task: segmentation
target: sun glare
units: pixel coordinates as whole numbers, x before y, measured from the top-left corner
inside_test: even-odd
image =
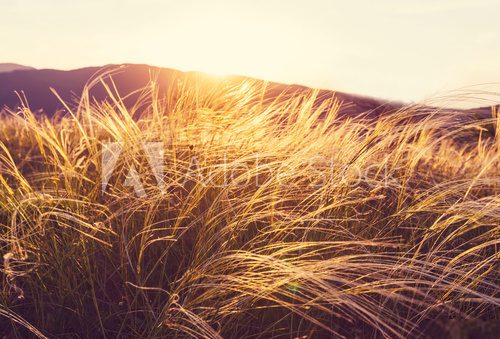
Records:
[[[499,24],[495,16],[499,9],[498,1],[444,0],[438,4],[429,0],[413,5],[393,0],[351,2],[334,0],[291,1],[286,3],[275,1],[199,1],[145,0],[141,2],[119,0],[76,2],[53,1],[58,6],[51,6],[36,0],[27,0],[20,2],[5,2],[2,6],[3,19],[0,25],[0,37],[3,42],[2,59],[41,68],[69,69],[112,63],[138,63],[186,70],[194,70],[220,75],[235,74],[288,83],[294,83],[400,101],[421,101],[442,92],[476,84],[498,82],[500,71],[497,60],[500,56],[500,48],[493,43],[499,36]],[[60,42],[63,51],[44,47],[53,45]],[[92,18],[93,25],[89,25],[88,18]]]
[[[280,52],[285,46],[293,46],[294,42],[290,35],[299,36],[301,32],[294,32],[284,35],[278,33],[272,29],[273,22],[263,22],[259,25],[239,21],[228,13],[222,16],[223,20],[217,20],[215,15],[204,13],[194,17],[197,26],[192,26],[192,22],[178,22],[176,28],[181,34],[163,46],[163,56],[167,61],[175,58],[174,63],[185,69],[194,69],[218,75],[245,74],[270,78],[280,73],[285,74],[290,68],[290,63],[297,62],[307,46],[297,46],[287,59],[283,58]],[[182,53],[172,53],[172,48],[183,48]],[[168,35],[167,30],[163,34]]]

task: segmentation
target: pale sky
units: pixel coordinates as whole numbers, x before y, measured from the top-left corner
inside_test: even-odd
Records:
[[[14,62],[41,68],[69,69],[113,63],[142,63],[185,70],[196,70],[218,74],[240,74],[270,80],[338,90],[394,100],[420,101],[459,87],[488,83],[500,83],[500,0],[420,0],[416,1],[390,0],[367,1],[301,0],[276,1],[272,0],[230,1],[93,0],[79,1],[57,0],[0,0],[0,62]]]

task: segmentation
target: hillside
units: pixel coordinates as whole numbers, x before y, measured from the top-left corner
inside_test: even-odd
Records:
[[[90,67],[67,71],[46,69],[42,70],[32,70],[23,72],[0,74],[0,106],[16,107],[20,102],[15,92],[23,91],[31,108],[35,110],[42,110],[48,115],[64,107],[51,91],[50,87],[54,88],[64,101],[71,103],[80,96],[86,84],[93,79],[108,72],[112,72],[112,78],[119,92],[124,96],[147,85],[151,79],[155,79],[156,83],[162,91],[166,91],[178,80],[186,77],[210,79],[215,82],[219,81],[217,77],[213,77],[199,72],[183,72],[171,69],[144,65],[129,64],[125,65],[110,65],[99,67]],[[345,103],[345,110],[351,112],[357,112],[376,109],[388,104],[374,99],[351,95],[344,93],[322,90],[319,94],[320,100],[336,95],[339,99]],[[274,97],[284,93],[294,94],[308,90],[307,86],[289,85],[270,82],[268,88],[268,96]],[[108,97],[105,88],[98,83],[91,90],[90,94],[98,101],[102,101]],[[246,80],[257,81],[259,80],[238,76],[230,76],[230,81],[236,83]]]
[[[96,103],[100,103],[109,99],[109,92],[98,79],[102,77],[107,85],[117,89],[118,95],[123,98],[124,103],[127,108],[133,107],[141,94],[140,90],[146,87],[153,79],[160,95],[175,91],[180,82],[188,86],[202,81],[214,86],[222,82],[232,87],[247,81],[253,84],[264,84],[264,81],[241,76],[216,77],[198,72],[182,72],[177,70],[137,64],[125,64],[121,65],[109,65],[97,67],[89,67],[67,71],[46,69],[40,70],[28,70],[17,72],[0,73],[0,110],[7,107],[13,109],[21,104],[18,94],[25,99],[32,111],[46,115],[51,116],[57,111],[65,111],[64,106],[51,89],[52,87],[64,102],[72,109],[77,107],[82,93],[89,82],[93,82],[86,94]],[[334,98],[338,101],[340,107],[337,114],[341,117],[355,118],[360,117],[375,119],[387,114],[396,113],[406,107],[401,103],[389,102],[378,99],[323,89],[317,91],[313,105],[317,107],[327,100]],[[447,109],[416,105],[411,106],[415,112],[413,119],[424,119],[437,110],[454,120],[464,123],[491,118],[491,107],[486,107],[467,110]],[[263,93],[264,101],[270,103],[278,98],[285,99],[312,92],[313,90],[305,86],[272,82],[265,82]],[[494,126],[487,127],[489,133],[494,133]]]

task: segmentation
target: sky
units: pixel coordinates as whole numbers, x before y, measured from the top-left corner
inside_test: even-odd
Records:
[[[295,83],[400,101],[422,101],[438,97],[456,89],[478,85],[491,89],[494,83],[500,83],[500,0],[380,0],[376,1],[360,0],[345,1],[329,0],[290,0],[286,1],[264,0],[239,1],[101,0],[70,1],[64,0],[0,0],[0,62],[14,62],[40,68],[70,69],[114,63],[142,63],[185,70],[196,70],[220,75],[235,74],[288,83]]]

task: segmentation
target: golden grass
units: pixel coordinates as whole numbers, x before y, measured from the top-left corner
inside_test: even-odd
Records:
[[[491,120],[460,125],[454,117],[438,112],[417,120],[418,107],[410,107],[376,121],[338,117],[339,102],[329,101],[320,106],[314,105],[315,91],[286,99],[263,100],[264,84],[247,82],[235,86],[224,82],[182,85],[161,98],[153,87],[144,90],[135,109],[127,109],[111,86],[112,101],[94,105],[85,91],[78,109],[62,119],[38,118],[27,108],[4,115],[0,128],[0,241],[3,258],[0,303],[0,331],[12,338],[31,334],[41,337],[129,337],[191,336],[196,337],[311,337],[324,335],[398,337],[444,335],[450,314],[467,319],[489,319],[499,316],[498,252],[500,225],[500,116],[493,114]],[[105,192],[101,192],[102,152],[107,142],[119,142],[124,148]],[[145,142],[160,142],[164,147],[165,175],[159,185],[144,154]],[[146,195],[141,197],[124,184],[131,165],[139,172]],[[497,135],[464,141],[464,133],[484,128],[495,123]]]

